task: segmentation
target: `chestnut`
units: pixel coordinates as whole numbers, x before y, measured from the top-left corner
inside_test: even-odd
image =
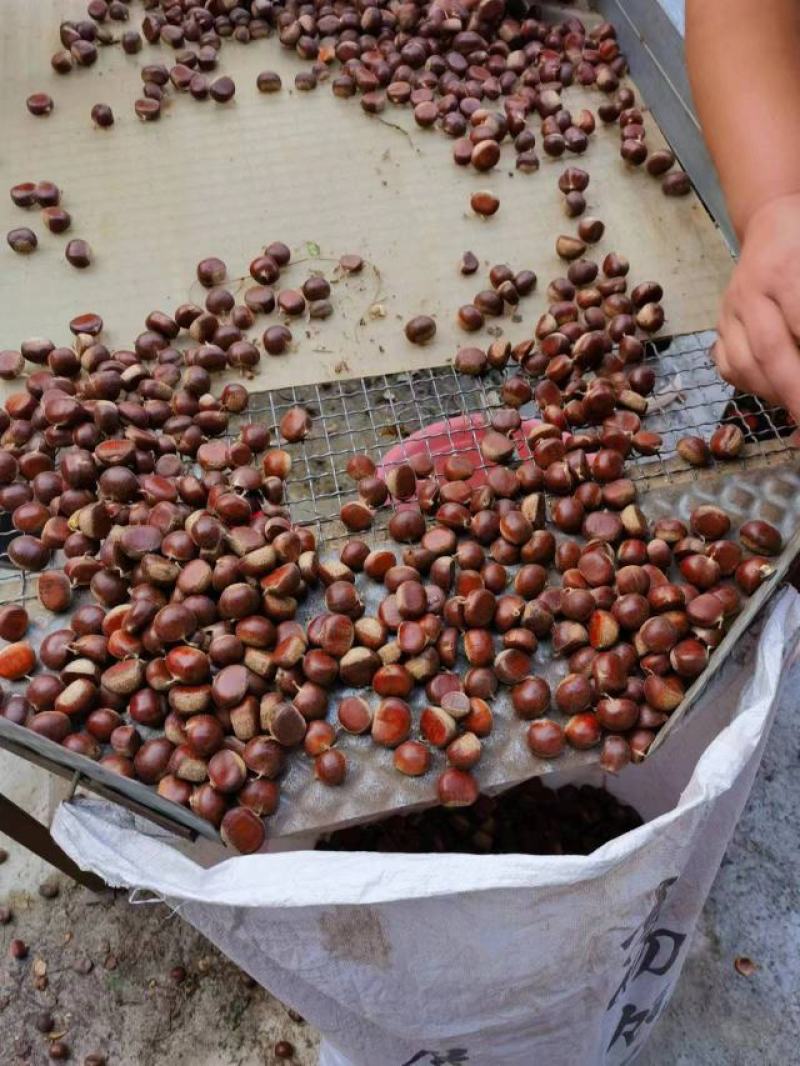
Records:
[[[576,715],[589,709],[592,701],[592,687],[589,681],[585,676],[573,673],[568,675],[559,682],[554,694],[555,704],[562,713]]]
[[[635,726],[639,718],[640,709],[638,704],[633,700],[623,697],[606,697],[598,701],[595,710],[598,722],[606,729],[612,732],[625,732]]]
[[[649,748],[655,739],[655,733],[649,729],[642,728],[634,730],[630,735],[628,739],[631,751],[632,762],[636,763],[641,762],[645,757]]]
[[[304,752],[311,757],[315,757],[330,749],[334,745],[336,738],[335,730],[328,722],[320,720],[312,720],[308,725],[303,743]]]
[[[717,427],[709,441],[709,446],[711,453],[715,458],[725,461],[733,460],[740,454],[744,446],[744,436],[741,429],[737,426],[732,424],[728,424]]]
[[[286,754],[284,748],[274,740],[263,736],[255,736],[246,743],[242,756],[247,768],[260,777],[271,779],[277,778],[283,771],[286,761]],[[195,733],[188,728],[202,716],[188,719],[187,728],[187,733],[190,745],[195,746]]]
[[[266,695],[262,700],[260,711],[260,717],[262,728],[268,730],[277,742],[284,747],[289,748],[297,746],[303,739],[307,726],[306,720],[297,708],[290,703],[281,700],[278,695],[274,694],[276,698],[272,701]]]
[[[420,731],[425,740],[436,748],[444,748],[452,741],[456,734],[457,728],[455,719],[440,707],[428,706],[423,711],[420,717]]]
[[[477,801],[479,794],[477,782],[469,772],[451,766],[441,774],[437,782],[437,795],[440,803],[446,807],[459,807],[470,806]]]
[[[663,615],[658,615],[646,620],[638,631],[637,638],[644,650],[648,652],[662,653],[670,651],[677,642],[679,634],[675,627],[668,618]]]
[[[686,611],[690,621],[693,625],[708,629],[718,626],[724,617],[725,609],[723,602],[712,592],[706,592],[694,598],[687,604]]]
[[[22,607],[14,604],[10,604],[0,608],[0,637],[5,640],[11,642],[19,641],[27,631],[29,623],[28,612]],[[50,665],[44,658],[45,665]],[[50,668],[59,669],[58,665]]]
[[[564,736],[568,743],[573,747],[579,750],[589,749],[601,742],[602,730],[595,714],[591,713],[579,713],[571,715],[564,729]]]
[[[763,520],[750,520],[742,525],[739,531],[739,539],[746,549],[760,556],[772,556],[780,554],[783,546],[783,540],[781,534],[775,527]]]
[[[679,563],[680,570],[685,579],[701,590],[708,590],[719,583],[721,576],[720,565],[709,555],[692,554],[681,559]]]
[[[662,711],[668,714],[675,710],[682,701],[684,693],[684,687],[680,678],[673,674],[662,676],[652,674],[645,679],[644,686],[644,697],[648,704],[657,711]]]
[[[751,595],[757,590],[764,581],[774,573],[774,568],[768,559],[762,556],[754,556],[745,560],[736,567],[735,574],[735,579],[737,583],[746,594]]]
[[[267,817],[273,814],[277,808],[280,796],[279,787],[276,782],[260,778],[248,781],[238,794],[237,798],[240,804],[252,811],[260,818]]]
[[[44,737],[60,744],[71,731],[71,725],[69,717],[56,709],[51,711],[43,711],[34,715],[27,724],[32,731]]]
[[[702,437],[694,436],[688,436],[679,439],[676,445],[676,451],[683,460],[695,467],[704,467],[709,465],[711,461],[711,450]]]
[[[187,741],[194,754],[202,758],[211,756],[221,748],[224,740],[224,731],[218,719],[211,715],[205,714],[199,714],[189,718],[184,727]]]
[[[166,775],[174,747],[165,737],[147,739],[135,754],[133,766],[136,774],[145,784],[157,784],[160,779]]]
[[[594,610],[588,621],[588,630],[589,642],[594,649],[604,649],[609,648],[615,644],[619,637],[619,625],[613,614],[606,610]]]
[[[709,656],[708,648],[698,640],[690,638],[677,643],[670,651],[670,663],[675,673],[684,678],[694,678],[700,675],[707,665]]]
[[[473,733],[479,738],[483,738],[491,734],[493,727],[493,715],[489,705],[484,698],[476,697],[470,697],[470,712],[463,720],[463,725],[465,729]]]
[[[446,759],[450,765],[460,770],[469,770],[479,761],[481,753],[481,746],[480,741],[475,734],[468,731],[463,733],[450,742],[445,751]]]
[[[333,749],[329,749],[316,756],[314,763],[314,772],[316,779],[329,786],[337,786],[343,783],[347,773],[347,759],[343,752]]]
[[[540,718],[530,723],[526,733],[526,739],[532,754],[544,759],[556,758],[563,752],[565,741],[564,731],[560,725],[551,719]]]
[[[227,808],[227,800],[208,783],[204,783],[195,789],[190,798],[189,804],[192,810],[199,816],[219,828]]]
[[[512,705],[517,715],[521,718],[527,720],[542,716],[549,710],[551,697],[549,685],[545,679],[537,676],[530,676],[514,685],[511,691]]]
[[[693,532],[706,540],[713,541],[720,540],[726,536],[731,527],[730,517],[720,508],[714,505],[701,505],[693,510],[690,516],[690,526]]]
[[[208,764],[208,778],[215,790],[221,793],[226,794],[238,792],[243,786],[247,777],[247,767],[242,757],[232,750],[223,748],[210,757]]]
[[[602,769],[610,773],[617,773],[632,761],[631,747],[627,739],[621,736],[612,735],[604,737],[599,762]]]
[[[223,668],[213,679],[211,690],[212,699],[218,708],[229,709],[241,703],[247,694],[249,683],[249,673],[246,667],[240,664],[235,664]]]
[[[220,822],[220,834],[223,841],[226,845],[234,848],[242,854],[251,854],[260,850],[264,843],[266,834],[262,819],[253,811],[244,805],[227,810]]]
[[[717,562],[722,577],[728,577],[733,575],[742,560],[742,550],[735,542],[727,540],[719,540],[707,545],[706,554]]]
[[[430,749],[420,741],[408,740],[401,744],[394,750],[393,763],[395,769],[407,776],[420,776],[426,773],[429,768],[431,756]]]
[[[591,660],[591,674],[596,684],[599,693],[620,693],[626,689],[628,678],[628,672],[621,656],[614,651],[601,651]]]
[[[373,741],[383,746],[394,748],[407,739],[411,729],[411,712],[408,705],[403,699],[390,696],[382,700],[375,712],[372,723],[371,732]]]

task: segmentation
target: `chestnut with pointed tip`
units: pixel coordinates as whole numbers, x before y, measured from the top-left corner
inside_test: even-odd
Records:
[[[437,795],[440,803],[446,807],[463,807],[470,806],[477,801],[479,794],[478,784],[474,777],[468,772],[451,766],[441,774],[437,782]]]
[[[249,808],[242,806],[232,808],[226,812],[222,818],[220,826],[220,834],[223,841],[226,845],[234,848],[242,854],[251,854],[259,851],[262,847],[266,838],[266,832],[262,819]]]
[[[336,749],[330,749],[318,754],[314,761],[314,773],[316,778],[324,784],[331,786],[338,786],[344,782],[347,772],[347,759],[343,752]]]
[[[431,756],[430,749],[420,741],[414,740],[407,740],[398,746],[393,752],[393,765],[397,771],[407,776],[423,776],[430,767]]]

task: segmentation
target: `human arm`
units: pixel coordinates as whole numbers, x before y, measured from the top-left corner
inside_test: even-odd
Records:
[[[766,401],[786,406],[800,421],[800,114],[800,0],[764,0],[756,6],[749,0],[687,0],[687,62],[698,114],[725,193],[731,219],[741,242],[741,255],[722,304],[715,358],[724,377],[743,389],[760,394]]]

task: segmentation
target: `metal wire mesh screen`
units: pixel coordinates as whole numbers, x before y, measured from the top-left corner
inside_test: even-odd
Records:
[[[519,370],[512,364],[504,371],[493,371],[479,379],[460,374],[451,366],[273,391],[252,396],[246,419],[276,425],[287,409],[299,404],[313,414],[313,430],[303,442],[288,446],[294,461],[287,485],[287,499],[294,521],[316,527],[321,542],[335,543],[347,534],[338,517],[341,504],[357,492],[345,469],[349,458],[356,453],[367,453],[376,461],[393,449],[388,467],[406,458],[404,444],[413,435],[437,423],[437,454],[476,452],[481,419],[467,423],[468,416],[489,416],[502,405],[501,390],[504,377]],[[708,437],[721,422],[736,422],[746,435],[745,456],[734,465],[739,469],[785,461],[791,449],[788,439],[793,429],[782,410],[765,406],[757,397],[739,395],[719,378],[710,355],[714,333],[701,333],[648,343],[645,357],[656,373],[656,385],[643,425],[662,436],[664,445],[658,456],[633,458],[627,472],[643,489],[693,476],[695,472],[676,455],[676,444],[683,435]],[[387,507],[377,513],[373,537],[384,528],[391,511]],[[520,408],[523,419],[538,416],[534,402]],[[421,442],[430,451],[430,437]]]
[[[334,554],[347,533],[338,517],[341,505],[358,491],[345,470],[354,453],[367,453],[384,467],[401,462],[411,448],[434,450],[439,466],[443,455],[465,452],[482,465],[478,444],[483,426],[502,402],[503,378],[518,372],[515,365],[478,379],[461,375],[450,366],[253,394],[243,418],[231,420],[230,436],[237,435],[240,421],[264,422],[275,428],[287,409],[300,404],[312,414],[312,430],[304,441],[286,446],[294,460],[285,491],[293,521],[314,527],[323,556]],[[700,334],[647,344],[646,359],[653,367],[657,382],[644,425],[664,438],[659,456],[634,458],[626,471],[649,497],[642,505],[651,519],[662,512],[686,517],[698,502],[719,501],[737,522],[758,513],[779,525],[787,542],[800,524],[800,470],[790,461],[792,428],[781,411],[766,408],[755,398],[738,396],[718,378],[709,355],[713,334]],[[390,810],[433,803],[433,790],[419,787],[417,779],[398,780],[388,753],[375,748],[369,737],[344,736],[338,741],[348,757],[352,789],[334,790],[314,781],[308,760],[293,760],[281,784],[284,798],[270,825],[273,837],[324,830],[377,817]],[[9,726],[17,754],[75,774],[109,798],[194,832],[213,833],[197,816],[162,799],[151,787],[116,777],[104,767],[43,741],[32,751],[36,736]],[[480,772],[480,787],[490,793],[554,768],[545,760],[532,760],[505,690],[494,699],[495,727],[486,741]],[[738,423],[748,439],[743,459],[696,472],[676,456],[679,437],[696,434],[707,438],[725,420]],[[54,616],[43,610],[36,599],[36,575],[27,577],[12,567],[4,546],[0,558],[0,602],[25,604],[34,623],[34,645],[50,630],[69,625],[69,615]],[[555,684],[567,667],[545,644],[535,654],[535,671]],[[386,506],[378,511],[373,529],[363,537],[375,544],[390,541],[385,528],[392,511]],[[594,762],[597,752],[567,751],[557,767],[565,772]],[[737,622],[725,640],[731,649],[758,606],[754,601]],[[706,686],[728,657],[722,647],[704,676]],[[523,420],[539,414],[533,402],[520,410]],[[12,535],[10,515],[3,515],[5,542]],[[312,597],[303,606],[303,618],[315,608]],[[88,599],[88,591],[80,590],[74,605]],[[679,720],[676,713],[661,735]],[[429,427],[439,424],[433,441]],[[689,693],[683,708],[694,702]]]
[[[367,453],[377,462],[393,450],[387,467],[405,460],[407,440],[438,422],[437,451],[441,455],[467,451],[478,455],[479,429],[502,404],[501,391],[504,378],[519,371],[514,363],[502,371],[491,371],[481,379],[462,375],[449,365],[411,372],[340,381],[253,394],[247,412],[230,426],[234,436],[240,421],[265,422],[274,428],[288,408],[302,405],[313,417],[312,431],[304,441],[286,446],[294,460],[286,486],[286,499],[294,522],[315,527],[321,545],[334,546],[348,534],[338,517],[342,502],[354,497],[356,489],[345,468],[352,454]],[[676,455],[676,443],[685,435],[708,437],[721,422],[736,422],[745,433],[745,455],[732,467],[738,470],[785,462],[793,450],[789,439],[795,428],[780,408],[766,406],[758,397],[738,394],[718,376],[710,354],[715,334],[707,332],[647,343],[645,360],[656,372],[656,384],[644,422],[646,428],[663,436],[663,447],[658,456],[632,458],[626,471],[644,490],[699,475]],[[26,603],[35,599],[35,581],[13,567],[5,549],[14,532],[7,514],[0,525],[0,603]],[[392,511],[385,507],[378,512],[371,539],[380,536]],[[520,409],[523,419],[537,417],[537,407],[533,401]],[[430,438],[417,438],[430,453]],[[716,462],[716,472],[726,467]]]

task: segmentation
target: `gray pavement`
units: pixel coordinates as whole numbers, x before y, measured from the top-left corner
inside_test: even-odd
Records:
[[[800,1062],[800,844],[798,826],[800,807],[800,668],[795,668],[790,675],[754,788],[714,884],[693,941],[690,954],[672,1002],[655,1027],[650,1044],[637,1061],[642,1066],[787,1066]],[[733,964],[737,956],[749,956],[759,967],[751,977],[740,976]]]

